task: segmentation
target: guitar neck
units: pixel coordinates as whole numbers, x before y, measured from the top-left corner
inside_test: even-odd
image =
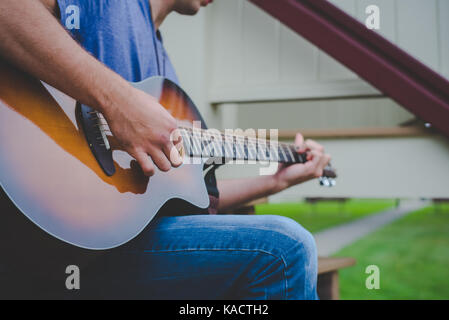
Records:
[[[183,141],[186,154],[191,157],[216,158],[221,158],[225,160],[259,161],[268,162],[276,162],[289,164],[306,162],[306,155],[297,153],[295,145],[243,135],[233,135],[193,128],[182,127],[179,128]]]

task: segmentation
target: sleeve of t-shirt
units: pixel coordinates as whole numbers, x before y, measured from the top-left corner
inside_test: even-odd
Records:
[[[101,1],[75,0],[57,0],[60,16],[60,22],[62,25],[73,37],[79,41],[86,35],[86,30],[96,27],[96,17],[98,17],[101,9]]]

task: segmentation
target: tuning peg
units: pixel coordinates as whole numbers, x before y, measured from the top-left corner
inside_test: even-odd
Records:
[[[320,185],[322,186],[329,187],[330,185],[329,179],[326,177],[320,177],[319,180]]]
[[[325,176],[319,178],[319,184],[322,186],[328,187],[332,187],[336,185],[336,180],[332,178],[329,178]]]

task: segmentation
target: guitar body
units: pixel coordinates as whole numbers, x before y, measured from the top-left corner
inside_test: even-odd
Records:
[[[203,176],[203,163],[189,163],[165,173],[158,171],[150,178],[145,177],[137,163],[125,152],[120,150],[111,143],[110,153],[115,171],[111,176],[99,164],[99,155],[94,154],[92,146],[86,138],[86,129],[82,124],[80,105],[73,99],[0,61],[0,185],[11,200],[20,211],[42,229],[57,238],[79,247],[90,249],[107,249],[116,247],[127,242],[139,234],[147,225],[166,201],[173,198],[183,199],[200,208],[205,208],[210,204]],[[153,96],[177,119],[189,121],[203,121],[195,106],[183,91],[167,79],[155,77],[133,85]]]

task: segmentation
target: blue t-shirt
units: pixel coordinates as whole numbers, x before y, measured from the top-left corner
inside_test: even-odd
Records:
[[[178,79],[162,43],[162,39],[159,32],[155,30],[152,18],[149,0],[58,0],[61,23],[70,33],[77,42],[95,57],[127,80],[134,82],[143,80],[151,76],[160,75],[178,83]]]

